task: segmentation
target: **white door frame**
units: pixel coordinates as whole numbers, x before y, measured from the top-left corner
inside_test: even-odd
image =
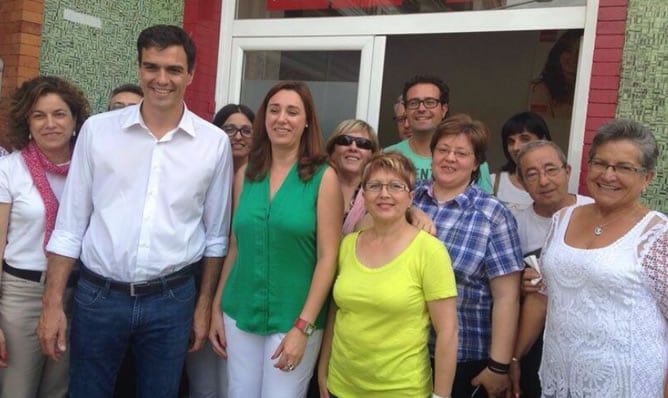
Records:
[[[380,112],[380,97],[387,35],[539,30],[556,29],[585,29],[581,45],[569,144],[567,154],[572,170],[569,188],[571,192],[577,192],[584,142],[586,112],[591,75],[599,0],[586,0],[586,6],[453,12],[375,16],[262,19],[236,19],[236,0],[224,0],[222,4],[215,100],[217,109],[224,104],[237,101],[240,97],[244,50],[362,50],[356,117],[366,120],[377,129]]]
[[[370,98],[374,82],[380,86],[382,82],[382,60],[384,56],[385,40],[377,39],[372,36],[327,36],[323,37],[247,37],[233,38],[231,43],[230,74],[227,93],[227,102],[237,103],[240,99],[243,74],[244,51],[312,51],[316,50],[323,51],[345,51],[356,50],[361,51],[358,81],[358,96],[356,100],[356,117],[365,119],[373,113],[372,106],[380,107],[379,103],[372,102]],[[380,69],[380,80],[377,71],[372,75],[372,68]],[[381,61],[380,63],[374,62],[374,58]],[[379,53],[379,47],[383,53]]]

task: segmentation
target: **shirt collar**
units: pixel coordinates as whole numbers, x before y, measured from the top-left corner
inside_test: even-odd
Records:
[[[133,126],[138,125],[147,130],[150,131],[144,121],[140,111],[143,101],[143,99],[140,103],[132,107],[131,111],[127,112],[126,118],[121,124],[123,129],[127,129]],[[183,103],[184,108],[182,117],[176,127],[171,131],[182,131],[193,137],[196,136],[194,125],[193,114],[188,110],[187,105]]]
[[[446,201],[443,205],[446,206],[453,202],[456,203],[459,208],[464,208],[469,206],[472,202],[477,190],[480,189],[474,184],[469,184],[464,191],[458,194],[450,200]],[[415,197],[419,199],[425,196],[429,197],[434,203],[440,205],[433,193],[433,181],[429,180],[424,180],[419,182],[415,190]]]

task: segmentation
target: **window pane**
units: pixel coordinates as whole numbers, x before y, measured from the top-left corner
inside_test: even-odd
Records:
[[[244,0],[237,0],[238,19],[264,18],[290,18],[385,15],[427,13],[503,9],[520,9],[546,7],[583,6],[587,0],[245,0]]]
[[[357,101],[361,52],[357,51],[246,51],[244,58],[244,72],[241,93],[241,102],[249,106],[253,109],[257,109],[269,89],[277,82],[283,80],[297,80],[306,82],[313,95],[320,127],[324,137],[328,136],[339,121],[355,117]]]

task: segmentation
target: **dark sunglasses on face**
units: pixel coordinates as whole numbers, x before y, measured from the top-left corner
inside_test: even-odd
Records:
[[[333,141],[337,145],[346,146],[350,146],[354,142],[359,149],[373,150],[373,143],[369,139],[347,135],[340,135]]]
[[[233,124],[226,124],[221,127],[223,131],[231,137],[235,136],[237,132],[240,132],[243,137],[250,137],[252,133],[252,127],[247,125],[237,126]]]

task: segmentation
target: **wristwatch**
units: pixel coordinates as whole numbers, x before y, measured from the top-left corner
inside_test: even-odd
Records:
[[[311,336],[313,333],[315,329],[315,325],[314,325],[303,319],[299,317],[295,320],[293,326],[296,328],[300,330],[307,336]]]

